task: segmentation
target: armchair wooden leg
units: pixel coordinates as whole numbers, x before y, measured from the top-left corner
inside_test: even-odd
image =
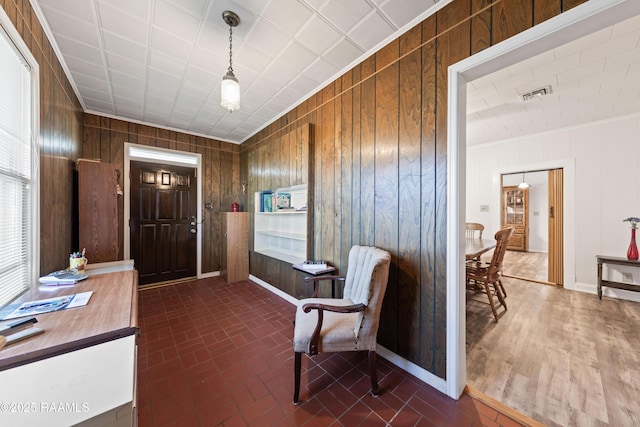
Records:
[[[298,404],[299,402],[300,379],[301,375],[301,359],[302,353],[298,352],[295,352],[294,363],[294,391],[293,404]]]
[[[376,352],[369,350],[369,366],[371,382],[371,392],[372,396],[377,397],[379,394],[377,378],[376,363]]]

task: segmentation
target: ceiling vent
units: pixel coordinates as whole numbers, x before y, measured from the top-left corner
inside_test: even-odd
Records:
[[[552,93],[551,86],[547,86],[537,89],[533,90],[527,93],[521,95],[523,101],[528,101],[536,99],[539,99],[544,96]]]

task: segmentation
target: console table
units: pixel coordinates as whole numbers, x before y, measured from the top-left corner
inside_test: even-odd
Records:
[[[622,265],[640,268],[640,261],[633,261],[626,258],[597,255],[597,266],[598,270],[597,291],[600,300],[602,297],[602,287],[604,286],[612,288],[621,289],[629,291],[640,292],[640,285],[629,283],[625,283],[607,280],[602,279],[602,274],[603,264]]]

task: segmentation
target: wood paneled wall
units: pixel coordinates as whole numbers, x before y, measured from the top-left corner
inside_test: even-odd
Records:
[[[249,208],[249,212],[255,212],[255,192],[274,189],[307,183],[308,197],[308,206],[313,206],[313,169],[314,137],[315,133],[313,125],[308,123],[281,133],[268,143],[262,144],[254,144],[245,154],[243,167],[248,173],[244,182],[248,183],[248,188],[245,203]],[[250,270],[253,275],[271,284],[277,283],[280,288],[291,295],[301,298],[308,296],[309,285],[304,282],[304,273],[293,270],[290,264],[253,251],[254,216],[250,214]],[[309,238],[307,244],[307,253],[312,254],[313,250],[314,210],[308,210],[307,215],[307,225]]]
[[[328,260],[342,274],[346,273],[348,252],[353,244],[375,245],[391,251],[392,266],[380,324],[379,341],[382,345],[440,377],[446,378],[446,239],[447,67],[467,57],[583,2],[576,0],[456,0],[389,44],[242,144],[242,179],[246,180],[255,173],[256,164],[255,149],[270,151],[282,136],[307,123],[315,125],[314,176],[314,258]],[[293,295],[297,289],[291,278],[274,274],[270,283]],[[279,154],[259,166],[266,172],[287,154],[273,149]],[[290,268],[273,261],[263,260],[259,270]],[[256,266],[251,264],[251,273],[256,272]]]
[[[230,211],[233,201],[241,202],[241,210],[246,210],[247,204],[242,202],[242,187],[240,183],[240,149],[238,145],[168,130],[90,114],[84,114],[83,158],[94,159],[115,164],[120,171],[124,171],[124,142],[133,143],[202,154],[203,167],[202,186],[203,192],[202,196],[203,204],[211,201],[212,209],[203,209],[202,273],[219,271],[221,258],[221,223],[220,212]],[[123,253],[124,223],[124,199],[120,196],[118,202],[119,245],[121,257]],[[124,176],[119,183],[124,188]]]
[[[76,233],[73,223],[74,212],[73,195],[73,173],[74,163],[81,151],[82,131],[82,109],[67,78],[28,0],[0,0],[0,5],[9,17],[39,65],[40,105],[40,273],[44,274],[68,266],[68,254],[78,249],[72,247]]]

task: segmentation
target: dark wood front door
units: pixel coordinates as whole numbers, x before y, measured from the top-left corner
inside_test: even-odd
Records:
[[[196,192],[197,188],[195,169],[191,168],[132,161],[130,170],[131,192],[130,228],[131,234],[131,254],[139,274],[139,284],[147,284],[196,276]]]

